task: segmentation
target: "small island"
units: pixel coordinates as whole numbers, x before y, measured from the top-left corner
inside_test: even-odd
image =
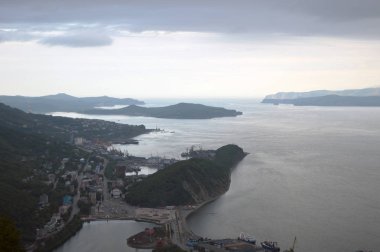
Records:
[[[119,109],[92,109],[83,111],[83,113],[88,114],[111,115],[121,115],[134,116],[153,117],[157,118],[178,119],[208,119],[222,117],[235,117],[243,113],[235,110],[224,109],[226,108],[208,106],[200,104],[186,103],[178,103],[178,104],[162,107],[143,107],[135,105],[131,105],[127,107]]]

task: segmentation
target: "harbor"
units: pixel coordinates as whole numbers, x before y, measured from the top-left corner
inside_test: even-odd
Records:
[[[305,247],[309,251],[314,251],[313,247],[326,246],[322,243],[311,246],[316,241],[315,239],[307,240],[302,232],[295,232],[298,230],[292,225],[289,231],[269,229],[268,225],[261,222],[255,216],[266,216],[268,206],[277,214],[278,208],[273,204],[274,200],[279,200],[276,195],[267,195],[273,200],[263,202],[252,194],[247,194],[244,200],[239,197],[242,190],[258,190],[260,194],[268,194],[269,189],[277,188],[278,184],[271,184],[270,188],[265,187],[270,181],[264,184],[258,179],[260,175],[258,170],[250,167],[254,165],[263,169],[269,169],[264,165],[254,163],[254,159],[261,157],[248,156],[248,164],[244,164],[236,170],[235,179],[232,181],[239,181],[236,183],[232,183],[229,193],[223,196],[223,200],[218,200],[219,203],[212,202],[197,212],[197,216],[198,220],[191,224],[187,221],[186,225],[190,226],[189,231],[189,235],[184,235],[182,239],[182,248],[190,250],[186,245],[189,240],[186,238],[191,236],[192,231],[205,237],[214,237],[219,239],[225,237],[237,238],[240,232],[244,230],[257,237],[262,241],[272,234],[274,235],[268,239],[278,241],[280,247],[287,248],[291,246],[291,241],[295,234],[300,235],[300,242],[297,243],[296,250],[303,251]],[[110,204],[108,209],[104,211],[109,213],[108,218],[100,213],[94,220],[136,220],[132,208],[128,214],[120,213],[117,207],[119,203],[115,200],[114,205]],[[152,140],[142,139],[149,142],[149,146],[155,143],[155,149],[166,150],[161,153],[162,156],[171,151],[166,149],[162,141],[156,143]],[[150,157],[153,148],[144,147],[142,152],[137,152],[134,144],[130,147],[135,149],[129,153],[136,152],[140,156]],[[254,207],[250,204],[245,208],[237,208],[246,202],[255,202],[255,215],[251,216],[249,211],[244,209],[250,209]],[[230,216],[230,207],[231,203],[237,210],[236,216]],[[278,215],[276,219],[281,222],[281,225],[286,225],[285,220]],[[329,243],[328,247],[341,246],[346,246],[336,243]],[[239,222],[242,217],[253,217],[243,222]],[[185,150],[191,144],[182,145],[180,149]],[[229,225],[232,221],[238,223],[239,227]],[[246,178],[252,178],[253,182],[245,183]],[[356,251],[351,246],[345,251]],[[219,215],[209,215],[210,212],[217,212]],[[222,226],[224,230],[218,229],[218,226]],[[251,184],[260,185],[254,188]],[[266,207],[260,208],[259,206],[264,204]],[[219,249],[217,245],[209,245]],[[172,224],[173,230],[176,230],[174,224]],[[208,221],[216,218],[216,221]],[[207,225],[201,225],[207,221]],[[323,239],[328,243],[329,239]],[[179,148],[176,146],[177,154]],[[127,235],[122,239],[125,241]],[[290,177],[289,180],[295,183]],[[249,229],[254,226],[254,230]],[[181,141],[178,137],[176,140]],[[260,246],[259,242],[256,247]],[[202,229],[205,230],[202,234]],[[137,233],[138,229],[134,231]],[[235,203],[236,200],[239,204]],[[264,188],[267,190],[260,189]]]
[[[259,243],[253,238],[242,233],[236,238],[214,239],[202,237],[193,233],[187,224],[187,218],[204,205],[216,199],[210,199],[210,200],[199,205],[174,207],[169,206],[165,208],[136,208],[134,218],[126,218],[138,221],[153,223],[161,226],[166,235],[164,239],[163,236],[154,243],[150,240],[146,240],[146,244],[142,244],[142,239],[135,243],[128,238],[128,245],[137,248],[150,248],[152,249],[158,246],[162,246],[162,243],[172,243],[187,251],[224,251],[247,252],[269,251],[280,252],[280,249],[275,242],[264,241]],[[140,232],[143,234],[149,230],[147,230]],[[293,248],[288,251],[294,251],[294,244]]]
[[[127,238],[129,246],[139,248],[147,248],[152,249],[163,244],[174,244],[186,251],[245,251],[249,252],[264,251],[280,251],[280,250],[265,248],[261,244],[257,244],[255,239],[239,234],[236,238],[214,239],[199,236],[192,231],[187,224],[187,218],[205,205],[217,199],[218,198],[214,198],[197,205],[177,206],[169,206],[161,208],[144,208],[132,206],[128,204],[121,198],[116,198],[112,197],[108,190],[103,190],[104,194],[103,201],[91,210],[91,214],[87,217],[83,217],[82,220],[88,222],[96,221],[127,220],[131,220],[139,222],[145,222],[154,224],[161,228],[160,238],[154,242],[150,239],[146,240],[144,234],[148,230],[141,230],[142,235],[140,233],[133,235],[135,240]]]
[[[168,159],[164,157],[148,157],[148,158],[132,156],[112,149],[108,149],[106,163],[108,167],[112,167],[113,172],[108,174],[106,169],[97,170],[97,173],[103,175],[103,179],[99,181],[97,187],[102,194],[99,201],[91,207],[90,215],[81,219],[85,221],[112,220],[132,220],[140,222],[146,222],[154,224],[160,227],[160,232],[150,230],[144,230],[130,237],[126,237],[129,246],[137,248],[153,248],[170,244],[173,244],[186,251],[244,251],[248,252],[263,251],[270,251],[279,252],[280,249],[275,242],[268,242],[256,243],[256,239],[246,236],[237,234],[235,238],[215,239],[200,236],[194,233],[189,227],[187,221],[188,217],[207,204],[217,199],[219,196],[208,199],[199,204],[180,206],[169,206],[158,208],[136,207],[125,202],[123,191],[127,190],[128,186],[149,175],[150,174],[140,174],[143,167],[147,167],[157,170],[163,169],[169,165],[179,161],[175,159]],[[183,153],[182,157],[187,158],[194,158],[213,159],[216,151],[204,150],[201,147],[197,149],[192,146],[187,152]],[[154,234],[158,234],[159,232],[160,236],[153,240]],[[146,239],[147,236],[153,238],[151,239]]]

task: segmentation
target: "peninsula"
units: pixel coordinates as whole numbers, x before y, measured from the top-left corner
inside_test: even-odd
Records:
[[[171,119],[208,119],[222,117],[234,117],[242,114],[243,113],[235,110],[224,109],[226,108],[208,106],[200,104],[186,103],[178,103],[178,104],[162,107],[144,107],[133,105],[124,108],[118,109],[91,109],[82,112],[88,114],[113,115],[141,116],[146,117],[164,118]]]
[[[197,158],[193,158],[175,163],[164,169],[159,171],[140,182],[133,185],[127,192],[125,198],[128,203],[144,207],[151,207],[174,206],[194,204],[200,204],[219,196],[226,192],[229,188],[230,182],[230,176],[232,168],[246,156],[242,148],[235,145],[230,144],[217,149],[213,158],[207,159]]]
[[[106,96],[94,97],[76,97],[68,95],[63,93],[59,93],[59,94],[35,97],[19,96],[6,96],[4,95],[0,96],[0,102],[4,103],[8,105],[22,110],[26,112],[40,113],[59,112],[78,112],[96,107],[106,106],[125,105],[139,104],[140,106],[145,102],[129,98],[115,98]]]

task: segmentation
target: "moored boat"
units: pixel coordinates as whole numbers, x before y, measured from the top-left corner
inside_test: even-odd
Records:
[[[263,248],[267,251],[279,252],[280,250],[279,246],[278,248],[277,242],[267,241],[263,241],[265,242],[261,242],[261,244],[262,248]]]
[[[256,239],[253,237],[247,234],[241,233],[240,232],[240,236],[239,234],[238,240],[240,240],[256,245]]]

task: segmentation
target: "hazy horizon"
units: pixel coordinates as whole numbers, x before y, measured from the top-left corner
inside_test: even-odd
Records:
[[[94,95],[75,95],[67,91],[63,91],[55,93],[38,94],[34,95],[14,94],[0,94],[6,96],[14,96],[35,97],[39,97],[56,95],[63,94],[80,98],[94,97],[98,97],[105,96],[116,98],[129,98],[138,100],[143,101],[148,100],[155,100],[182,101],[186,102],[186,101],[209,100],[220,100],[218,101],[227,100],[252,100],[252,101],[256,100],[258,101],[264,98],[265,96],[277,93],[286,92],[301,92],[320,91],[324,91],[329,89],[321,89],[317,90],[295,91],[296,90],[288,91],[280,91],[263,95],[255,96],[184,96],[180,95],[171,97],[169,96],[143,96],[137,97],[117,94],[113,95],[106,94]],[[338,91],[351,90],[351,89],[332,89],[328,91]],[[380,88],[380,86],[372,86],[370,87],[363,87],[363,89]]]
[[[180,96],[182,95],[176,96],[168,97],[162,96],[143,96],[139,97],[124,95],[117,94],[113,95],[106,94],[92,95],[75,95],[71,93],[69,92],[71,91],[61,91],[63,92],[49,93],[37,94],[33,95],[15,94],[0,94],[1,95],[8,96],[12,96],[35,97],[39,97],[63,94],[80,98],[93,97],[99,97],[104,96],[116,98],[129,98],[139,100],[166,100],[164,99],[171,100],[176,100],[180,99],[187,100],[204,100],[202,99],[218,100],[241,99],[241,100],[250,99],[260,99],[264,98],[265,95],[261,96],[217,96],[219,97],[213,96]]]
[[[242,0],[236,1],[177,1],[167,0],[151,1],[147,0],[135,1],[55,1],[39,0],[33,1],[17,0],[0,3],[0,54],[1,94],[35,96],[65,92],[78,96],[97,96],[104,95],[124,97],[259,97],[282,91],[306,91],[320,89],[354,89],[380,85],[380,46],[378,28],[380,24],[380,2],[371,0],[299,1],[295,0],[277,1]]]

